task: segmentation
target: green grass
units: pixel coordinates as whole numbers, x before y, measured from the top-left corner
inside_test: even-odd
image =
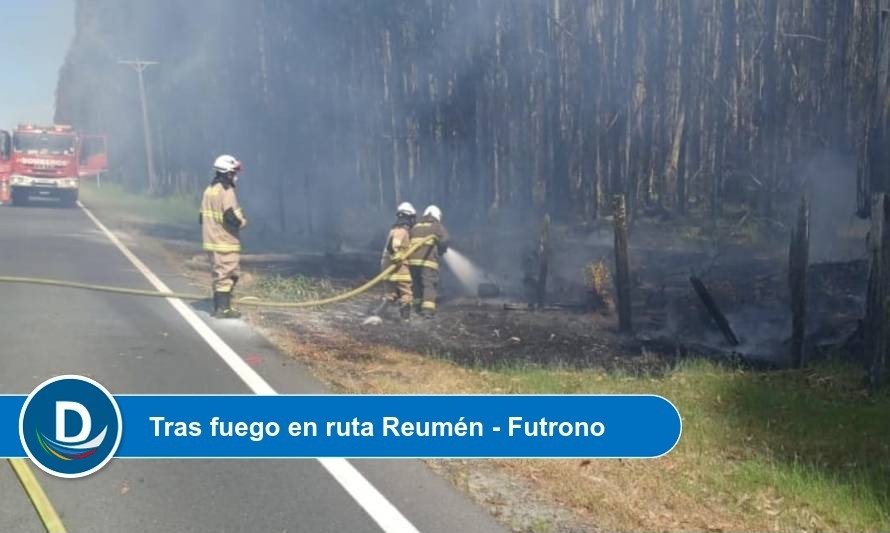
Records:
[[[100,210],[106,210],[125,216],[132,221],[180,226],[196,226],[200,201],[197,197],[185,196],[174,196],[154,197],[135,193],[116,183],[106,182],[99,187],[93,182],[87,182],[81,187],[80,197],[88,207]]]
[[[528,530],[532,533],[550,533],[552,530],[550,523],[545,520],[541,519],[535,519],[530,525]]]
[[[320,278],[311,278],[299,275],[288,277],[275,275],[273,276],[257,276],[250,289],[251,296],[255,296],[261,299],[274,301],[289,302],[312,300],[328,297],[338,292],[336,287],[326,279]]]
[[[565,371],[532,367],[513,367],[490,371],[487,376],[499,387],[510,393],[654,393],[673,401],[681,413],[684,425],[682,439],[672,454],[684,454],[702,465],[701,485],[691,489],[706,494],[724,493],[731,496],[760,493],[769,488],[776,496],[776,507],[758,511],[775,513],[775,520],[791,529],[800,527],[858,531],[890,531],[890,394],[868,395],[862,384],[861,372],[844,366],[821,366],[803,371],[757,372],[727,369],[705,361],[691,361],[661,377],[636,377],[598,371]],[[746,513],[745,506],[754,504],[739,497],[739,513]]]

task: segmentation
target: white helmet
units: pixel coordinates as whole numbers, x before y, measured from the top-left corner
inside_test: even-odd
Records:
[[[397,214],[402,214],[411,216],[416,215],[416,211],[413,205],[409,202],[402,202],[397,208]]]
[[[221,155],[215,159],[213,167],[217,172],[224,173],[237,172],[241,170],[241,163],[234,157],[230,155]]]
[[[441,209],[435,205],[430,205],[424,210],[423,216],[431,216],[438,221],[441,222],[442,214]]]

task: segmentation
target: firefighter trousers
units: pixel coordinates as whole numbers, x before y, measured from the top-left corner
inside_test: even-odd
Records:
[[[208,252],[211,265],[212,280],[214,292],[227,293],[231,293],[240,276],[240,252]]]
[[[413,288],[413,297],[414,305],[425,311],[435,311],[439,280],[439,274],[438,269],[421,266],[410,266]]]
[[[412,280],[410,272],[407,265],[401,264],[396,270],[385,279],[385,294],[384,298],[388,301],[394,303],[398,303],[402,306],[410,306],[412,302]],[[390,263],[384,262],[381,268],[387,268]]]

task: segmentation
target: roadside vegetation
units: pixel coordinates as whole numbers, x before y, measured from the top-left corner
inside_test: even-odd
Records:
[[[543,465],[539,462],[525,464],[564,501],[608,520],[601,508],[602,504],[627,520],[613,526],[622,529],[658,529],[674,523],[669,529],[856,531],[886,531],[890,526],[890,464],[890,398],[887,393],[870,397],[861,382],[861,370],[829,364],[802,371],[750,372],[692,360],[657,378],[611,375],[593,371],[564,371],[540,368],[509,368],[487,373],[495,387],[513,393],[654,393],[674,401],[683,417],[684,425],[680,443],[668,457],[653,461],[639,461],[628,467],[622,463],[599,461],[588,464]],[[603,483],[590,482],[605,475],[615,476]],[[581,487],[568,480],[587,480]]]
[[[323,299],[334,295],[339,291],[328,279],[318,279],[301,276],[283,276],[277,274],[273,275],[255,275],[248,289],[251,296],[264,300],[279,302],[292,302]]]
[[[677,405],[683,419],[683,434],[677,447],[670,454],[655,460],[542,460],[430,461],[431,465],[512,527],[527,531],[557,531],[565,529],[695,531],[889,531],[890,519],[890,390],[870,394],[862,382],[862,369],[828,362],[802,370],[756,371],[690,359],[649,374],[511,363],[488,366],[462,366],[434,352],[411,351],[357,341],[334,319],[325,322],[323,310],[266,313],[252,308],[246,316],[286,353],[303,363],[335,391],[353,393],[649,393],[663,396]],[[86,206],[111,212],[113,219],[169,224],[171,220],[192,224],[193,199],[150,199],[131,195],[119,187],[84,190]],[[254,272],[247,290],[255,296],[286,301],[326,296],[337,290],[327,279],[269,276]],[[530,505],[530,500],[570,512],[574,521],[542,515],[528,516],[515,511]],[[496,471],[516,482],[486,484],[480,471]]]
[[[175,196],[151,197],[133,193],[119,183],[105,179],[100,186],[94,181],[85,181],[81,188],[80,195],[81,200],[90,208],[106,210],[121,216],[126,216],[127,220],[134,223],[148,223],[179,226],[193,226],[197,223],[199,198],[183,195]]]
[[[329,338],[305,341],[280,329],[271,334],[279,345],[314,369],[315,373],[341,393],[648,393],[661,395],[675,403],[683,419],[683,434],[677,447],[665,457],[652,460],[497,460],[497,466],[528,482],[543,497],[582,516],[585,524],[599,529],[621,531],[887,531],[890,526],[890,438],[890,393],[870,395],[862,383],[860,369],[828,364],[799,371],[750,371],[692,359],[656,375],[640,375],[595,369],[582,370],[524,365],[469,369],[429,354],[408,353],[383,347],[361,346]],[[479,467],[476,461],[457,461],[441,469],[460,486]],[[490,495],[481,502],[500,515],[504,501]],[[551,524],[551,531],[561,530],[558,524]],[[526,522],[521,529],[534,529]]]

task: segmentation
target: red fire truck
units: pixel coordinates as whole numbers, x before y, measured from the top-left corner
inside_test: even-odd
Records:
[[[31,197],[42,197],[57,198],[65,205],[73,206],[77,202],[80,178],[93,177],[106,170],[107,160],[104,135],[78,135],[71,126],[60,125],[46,126],[20,125],[12,134],[10,144],[8,133],[6,139],[11,148],[7,153],[9,195],[13,205],[22,205],[27,203]],[[0,180],[3,171],[0,165]]]
[[[0,205],[8,203],[10,198],[9,183],[9,176],[11,168],[11,137],[8,131],[0,130]]]

